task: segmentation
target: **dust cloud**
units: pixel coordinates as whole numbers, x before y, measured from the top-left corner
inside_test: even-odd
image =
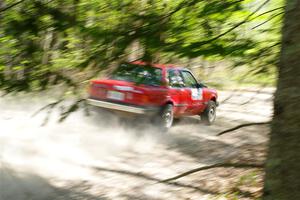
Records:
[[[0,125],[1,129],[0,134],[0,150],[1,171],[0,182],[2,182],[0,196],[6,199],[27,199],[26,192],[23,194],[14,192],[24,189],[31,194],[32,199],[40,199],[44,197],[37,194],[41,193],[44,194],[44,190],[50,194],[53,189],[41,177],[48,179],[59,177],[60,180],[90,180],[94,178],[93,173],[89,167],[93,166],[112,167],[110,163],[118,158],[118,155],[127,152],[147,153],[153,150],[159,141],[163,140],[163,136],[154,129],[144,123],[138,121],[134,126],[129,126],[124,122],[122,118],[107,112],[100,111],[96,109],[91,111],[88,117],[82,109],[73,113],[62,123],[57,123],[60,116],[60,110],[59,106],[53,109],[51,113],[46,110],[39,113],[33,117],[34,113],[47,104],[56,100],[54,98],[50,99],[40,96],[35,96],[20,95],[4,97],[0,102]],[[49,117],[48,123],[44,124],[47,117]],[[8,198],[13,194],[15,198]]]
[[[1,118],[0,118],[2,145],[2,159],[11,163],[25,165],[36,165],[38,159],[44,159],[41,157],[46,157],[51,159],[55,159],[57,163],[66,164],[70,162],[80,164],[91,164],[91,161],[103,159],[104,157],[117,154],[125,150],[142,151],[150,151],[157,142],[162,139],[161,135],[155,129],[151,129],[151,126],[139,121],[130,126],[125,123],[122,118],[110,113],[99,110],[92,110],[88,116],[82,110],[72,113],[63,123],[58,123],[59,115],[59,108],[53,109],[52,113],[42,112],[32,117],[35,112],[45,105],[48,101],[37,100],[33,101],[25,98],[20,101],[5,99],[1,101]],[[44,121],[49,114],[50,120],[44,125]],[[20,159],[26,156],[26,160]],[[31,163],[28,159],[34,159]],[[42,161],[43,165],[48,165]]]

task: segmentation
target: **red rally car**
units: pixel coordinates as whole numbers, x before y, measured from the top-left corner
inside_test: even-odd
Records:
[[[178,119],[182,116],[200,115],[202,120],[209,126],[216,120],[216,108],[218,105],[218,98],[217,91],[209,88],[196,80],[193,74],[187,69],[170,65],[150,64],[142,62],[133,62],[131,63],[122,63],[108,78],[99,80],[92,80],[90,83],[88,104],[118,112],[123,112],[147,116],[164,128],[169,128],[172,126],[174,119]]]

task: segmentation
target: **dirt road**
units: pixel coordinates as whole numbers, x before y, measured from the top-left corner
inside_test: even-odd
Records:
[[[185,118],[170,130],[170,134],[160,134],[150,128],[140,127],[134,129],[124,125],[118,118],[95,115],[87,117],[81,112],[74,113],[63,123],[57,123],[57,111],[52,112],[49,122],[45,126],[41,126],[47,113],[43,112],[34,117],[31,116],[36,110],[52,99],[42,102],[43,97],[33,97],[25,96],[0,98],[0,200],[12,200],[77,199],[101,200],[112,199],[152,199],[198,199],[227,199],[230,192],[249,171],[244,169],[214,169],[201,172],[179,179],[171,183],[160,183],[159,181],[197,167],[223,162],[233,161],[258,163],[262,162],[265,156],[265,145],[267,141],[268,128],[264,126],[253,126],[241,129],[218,137],[216,133],[246,122],[259,122],[269,120],[272,112],[271,102],[272,98],[272,89],[267,89],[260,93],[253,91],[220,92],[220,102],[224,101],[218,108],[218,118],[216,124],[208,127],[201,123],[199,119],[195,117]],[[251,188],[259,190],[261,185],[257,184]],[[243,195],[244,199],[252,199],[251,195]]]

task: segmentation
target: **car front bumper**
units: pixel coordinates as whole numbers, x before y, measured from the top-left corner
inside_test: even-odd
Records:
[[[159,111],[159,107],[141,107],[129,105],[119,104],[121,103],[110,102],[94,99],[88,98],[87,101],[88,104],[94,106],[111,110],[116,111],[126,112],[136,114],[153,114],[158,112]]]

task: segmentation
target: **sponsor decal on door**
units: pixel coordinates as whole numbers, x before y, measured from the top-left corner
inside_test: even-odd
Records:
[[[201,88],[194,88],[192,89],[191,90],[192,100],[202,100],[203,98],[203,92]]]

